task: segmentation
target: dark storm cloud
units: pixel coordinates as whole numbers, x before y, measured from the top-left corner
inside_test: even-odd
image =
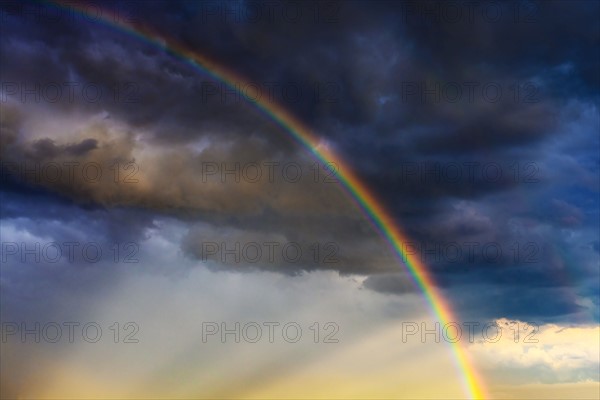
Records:
[[[455,2],[462,16],[455,18],[449,2],[365,2],[284,3],[270,16],[265,2],[160,2],[154,1],[105,4],[243,75],[261,87],[293,88],[302,94],[293,99],[276,89],[274,98],[336,146],[393,213],[414,244],[493,243],[503,250],[502,256],[492,260],[480,252],[467,262],[450,262],[447,257],[426,260],[440,286],[452,293],[458,305],[481,304],[481,316],[524,317],[528,315],[563,318],[580,309],[578,296],[593,300],[598,288],[580,283],[598,280],[598,248],[584,243],[598,243],[598,176],[599,4],[595,2]],[[47,18],[4,4],[1,47],[3,93],[2,160],[92,161],[107,165],[117,159],[139,162],[143,184],[116,187],[106,180],[97,186],[46,184],[44,195],[94,208],[131,207],[130,222],[135,237],[151,224],[151,213],[198,221],[220,241],[278,236],[282,240],[337,241],[345,258],[338,264],[314,268],[336,269],[343,273],[373,273],[364,287],[389,293],[410,291],[403,276],[389,274],[398,267],[346,199],[330,188],[304,182],[294,185],[199,185],[198,172],[204,162],[308,161],[305,153],[245,101],[222,101],[223,87],[173,57],[140,40],[93,21]],[[104,121],[60,139],[27,130],[27,117],[41,108],[84,119],[103,114]],[[202,259],[200,240],[207,232],[191,224],[181,247],[190,258]],[[57,101],[20,101],[24,85],[51,93],[53,83],[62,87],[63,93]],[[527,264],[513,253],[514,243],[539,249],[535,263]],[[494,301],[479,291],[451,291],[464,285],[490,287],[511,300]],[[24,196],[32,191],[30,183],[14,182],[5,190]],[[28,212],[13,199],[1,209],[10,216]],[[104,93],[98,101],[89,101],[81,89],[87,85]],[[143,164],[139,155],[146,149],[159,149],[151,164]],[[278,264],[276,268],[289,273],[312,267]],[[293,6],[301,9],[297,20],[281,12]],[[109,134],[113,123],[125,125],[116,137]],[[69,82],[75,82],[73,101],[67,92]],[[443,174],[457,171],[463,176],[454,180]],[[535,287],[535,302],[523,286]],[[549,302],[557,292],[571,294]]]
[[[372,275],[363,282],[363,286],[368,289],[371,289],[383,293],[389,293],[393,294],[404,293],[410,293],[417,292],[416,286],[406,274],[397,273],[395,274],[384,274]]]
[[[76,156],[80,156],[84,155],[90,151],[96,149],[98,144],[97,140],[93,139],[85,139],[78,143],[65,145],[66,146],[57,146],[53,140],[48,138],[44,138],[33,143],[31,147],[32,152],[31,156],[37,158],[53,158],[64,152],[64,153]]]

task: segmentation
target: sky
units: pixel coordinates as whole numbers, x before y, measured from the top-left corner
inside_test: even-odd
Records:
[[[0,394],[1,398],[183,398],[402,398],[441,399],[474,397],[463,381],[472,376],[484,398],[600,398],[600,96],[600,3],[595,1],[396,1],[325,1],[321,2],[217,1],[34,2],[0,1],[0,319],[2,323]],[[350,169],[389,216],[388,223],[404,234],[399,255],[342,177]],[[313,133],[314,143],[303,145],[273,113],[283,110]],[[434,292],[451,311],[451,319],[440,321],[426,294]],[[410,271],[414,259],[432,280],[424,292]],[[465,356],[467,368],[457,362],[457,351]]]

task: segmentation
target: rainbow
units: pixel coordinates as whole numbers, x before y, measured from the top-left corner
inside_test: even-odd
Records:
[[[337,177],[364,213],[374,224],[391,246],[395,254],[407,268],[409,273],[426,298],[434,315],[442,325],[455,320],[449,303],[439,294],[425,265],[416,257],[407,253],[401,245],[410,241],[396,225],[394,220],[378,201],[368,188],[357,176],[346,162],[327,146],[305,125],[277,103],[268,100],[256,101],[238,88],[248,86],[248,80],[226,67],[159,33],[138,21],[132,22],[112,11],[94,6],[91,14],[84,4],[64,3],[56,1],[48,4],[55,7],[81,15],[87,20],[93,20],[131,35],[172,55],[199,71],[224,84],[237,92],[285,130],[295,140],[310,151],[314,157],[324,164],[333,163],[338,168]],[[463,347],[458,342],[449,344],[453,354],[455,363],[462,377],[462,384],[467,397],[473,399],[481,399],[487,397],[482,379],[478,375]]]

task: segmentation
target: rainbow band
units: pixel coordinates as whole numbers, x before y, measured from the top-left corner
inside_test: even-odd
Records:
[[[282,127],[298,142],[304,146],[323,164],[333,163],[338,167],[337,176],[365,214],[375,225],[380,232],[391,245],[396,255],[402,260],[414,281],[424,294],[435,316],[443,325],[454,320],[450,305],[438,292],[425,266],[414,256],[404,251],[402,244],[408,242],[407,237],[395,226],[393,218],[384,209],[366,186],[343,160],[320,142],[319,138],[311,132],[312,131],[277,103],[264,100],[256,101],[238,89],[248,84],[247,80],[227,68],[184,46],[153,31],[140,23],[125,22],[122,17],[111,11],[103,9],[100,16],[88,16],[86,6],[58,1],[51,4],[80,14],[88,19],[92,19],[136,37],[171,54],[201,72],[226,85],[237,92]],[[458,342],[450,344],[457,367],[461,373],[463,387],[468,398],[476,399],[485,398],[483,382],[476,372],[463,348]],[[97,7],[93,7],[97,13]]]

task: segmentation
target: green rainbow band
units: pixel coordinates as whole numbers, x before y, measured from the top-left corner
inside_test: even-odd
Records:
[[[234,72],[198,53],[152,30],[138,22],[124,21],[122,17],[111,11],[103,9],[100,16],[88,17],[85,6],[70,2],[65,4],[58,1],[48,4],[72,11],[134,36],[175,56],[199,71],[223,83],[238,93],[277,123],[297,141],[305,147],[322,163],[335,163],[338,168],[337,176],[365,214],[376,226],[406,266],[409,273],[426,298],[435,317],[444,325],[454,320],[450,305],[438,292],[426,268],[418,259],[404,250],[402,244],[408,242],[406,237],[395,224],[393,219],[379,203],[368,188],[342,159],[320,141],[319,137],[313,134],[310,129],[278,104],[269,100],[255,101],[238,88],[245,87],[249,82]],[[454,356],[454,361],[461,374],[463,387],[468,398],[478,399],[486,397],[483,383],[461,345],[457,342],[449,344]]]

